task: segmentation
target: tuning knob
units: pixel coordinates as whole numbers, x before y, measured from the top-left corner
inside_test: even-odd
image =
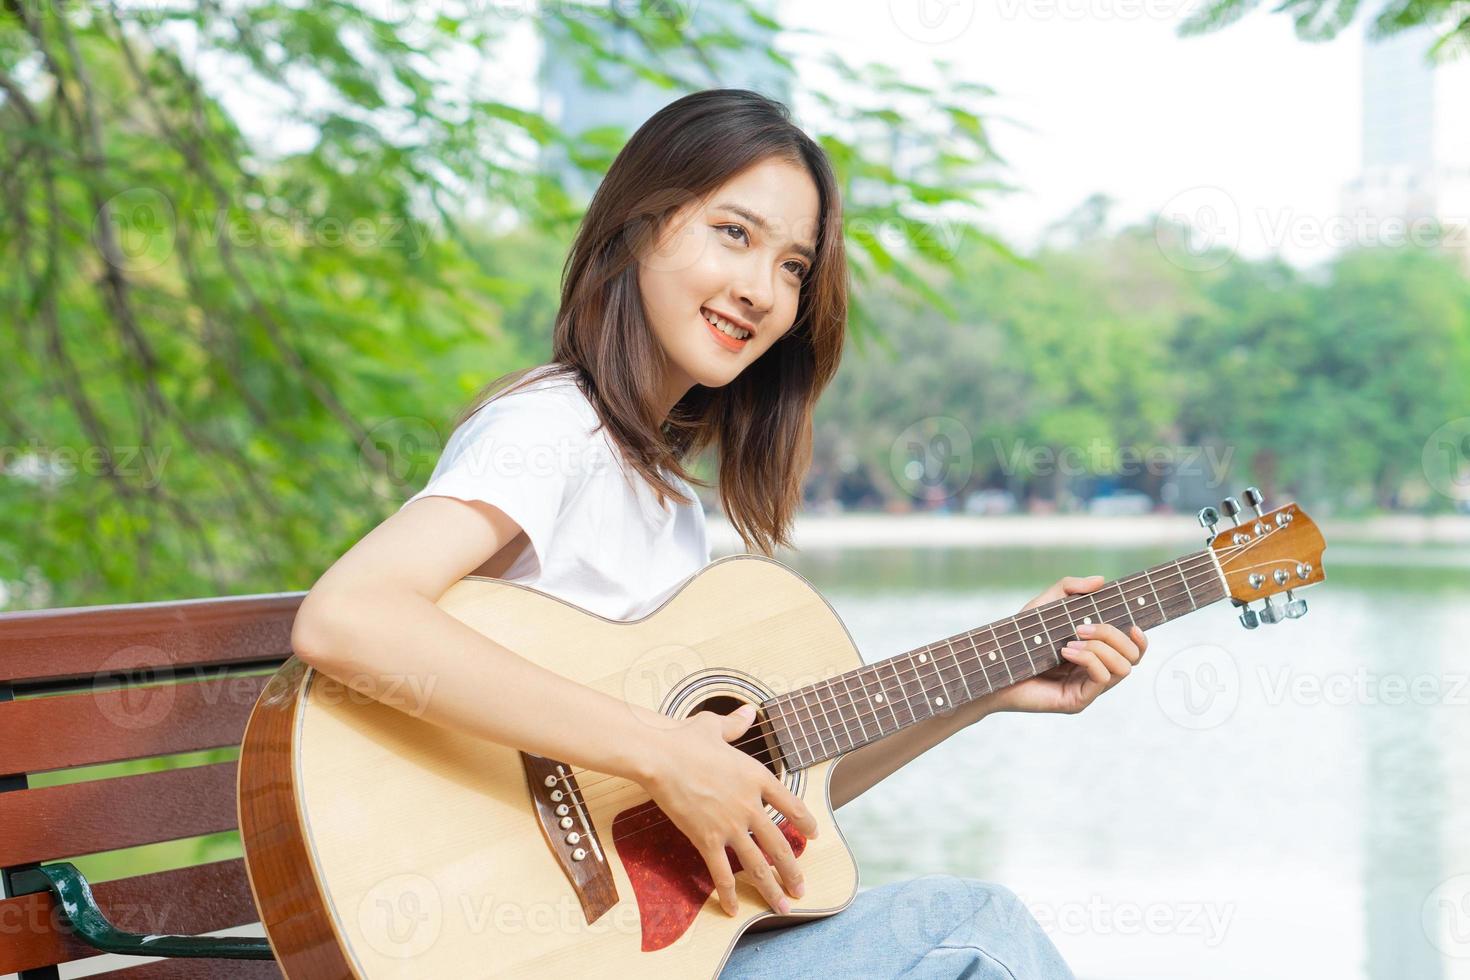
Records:
[[[1207,506],[1199,510],[1197,517],[1201,525],[1208,530],[1211,538],[1215,535],[1215,525],[1220,521],[1220,516],[1217,510],[1212,507]]]
[[[1283,607],[1274,605],[1268,595],[1264,600],[1265,607],[1259,614],[1261,621],[1270,624],[1280,623],[1285,616],[1285,611]]]
[[[1256,629],[1260,623],[1256,612],[1247,605],[1242,611],[1239,618],[1242,625],[1248,629]]]
[[[1286,615],[1290,618],[1299,618],[1305,614],[1307,610],[1307,604],[1305,599],[1297,599],[1292,597],[1292,590],[1287,590],[1286,595],[1289,601],[1286,603],[1285,608]]]
[[[1261,505],[1264,503],[1264,497],[1261,491],[1256,486],[1249,486],[1242,493],[1246,503],[1254,509],[1258,517],[1264,516]]]
[[[1234,521],[1236,526],[1241,525],[1238,516],[1242,509],[1238,500],[1232,496],[1228,496],[1222,502],[1222,509],[1226,515]]]

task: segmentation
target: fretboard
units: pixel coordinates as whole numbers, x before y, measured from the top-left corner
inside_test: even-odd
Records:
[[[799,769],[849,752],[1064,663],[1060,649],[1077,636],[1076,627],[1085,623],[1108,623],[1125,629],[1136,624],[1145,631],[1226,597],[1225,579],[1212,551],[1204,550],[1107,583],[1090,593],[1067,596],[1013,616],[771,698],[762,705],[789,768]]]

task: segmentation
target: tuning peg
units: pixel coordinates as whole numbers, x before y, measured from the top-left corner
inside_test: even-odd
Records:
[[[1238,500],[1232,496],[1227,496],[1222,502],[1222,511],[1234,521],[1236,526],[1241,525],[1238,516],[1242,509]]]
[[[1307,604],[1305,599],[1299,599],[1293,598],[1292,590],[1287,590],[1286,595],[1289,601],[1286,603],[1285,608],[1286,615],[1290,618],[1299,618],[1305,614],[1307,610]]]
[[[1261,491],[1256,486],[1248,486],[1242,493],[1246,503],[1254,509],[1258,517],[1264,516],[1261,505],[1264,503],[1264,497]]]
[[[1259,615],[1261,621],[1270,624],[1275,624],[1281,622],[1286,615],[1283,607],[1274,605],[1271,600],[1270,595],[1264,598],[1265,606]]]
[[[1215,526],[1219,521],[1220,517],[1218,511],[1212,507],[1206,506],[1198,511],[1198,519],[1201,525],[1208,530],[1211,538],[1215,536]]]
[[[1255,629],[1259,624],[1259,619],[1256,612],[1246,605],[1242,611],[1239,618],[1242,625],[1248,629]]]

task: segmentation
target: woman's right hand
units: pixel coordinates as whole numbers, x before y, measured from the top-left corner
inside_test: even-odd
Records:
[[[755,717],[754,707],[747,705],[727,716],[702,711],[674,726],[658,730],[652,756],[656,761],[643,785],[664,813],[699,851],[708,868],[722,907],[732,916],[738,909],[734,875],[724,849],[729,846],[773,910],[783,913],[790,911],[782,886],[795,898],[803,894],[802,875],[788,840],[765,812],[764,804],[769,802],[809,838],[817,836],[817,822],[804,803],[758,760],[729,744],[744,735]],[[769,854],[774,867],[762,856],[761,847]]]

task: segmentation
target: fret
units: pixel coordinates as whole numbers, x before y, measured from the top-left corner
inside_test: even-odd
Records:
[[[1154,585],[1147,569],[1145,569],[1143,574],[1150,590],[1153,594],[1155,603],[1158,609],[1161,621],[1166,621],[1168,617],[1164,609],[1164,606]]]
[[[1005,621],[1016,634],[1017,639],[1022,649],[1026,654],[1029,662],[1030,657],[1029,652],[1026,648],[1025,636],[1021,633],[1017,620],[1013,617]],[[1009,672],[1009,656],[1003,649],[1002,652],[1003,659],[1007,660],[1007,668]],[[1035,676],[1034,665],[1032,663],[1032,674],[1026,676]]]
[[[801,717],[791,702],[789,694],[775,699],[771,702],[774,709],[778,712],[788,736],[792,729],[791,721],[796,721],[796,731],[805,745],[805,751],[792,738],[793,755],[802,767],[810,764],[816,757],[812,751],[810,743],[801,724]],[[805,759],[800,758],[804,755]]]
[[[914,711],[914,706],[908,697],[908,689],[904,684],[904,680],[898,671],[898,667],[893,665],[897,657],[893,657],[882,662],[888,665],[888,670],[898,683],[898,693],[908,711],[908,719],[907,724],[912,724],[920,718]]]
[[[973,656],[974,661],[980,665],[982,676],[987,686],[987,693],[994,693],[994,685],[989,676],[989,667],[987,663],[987,657],[974,642],[974,631],[964,634],[965,642],[969,644],[970,649],[968,653]]]
[[[887,689],[878,665],[874,665],[872,669],[873,675],[879,686],[879,697],[887,707],[893,719],[895,732],[903,727],[894,707],[892,694]]]
[[[839,675],[848,700],[848,710],[858,724],[862,737],[862,744],[866,744],[870,739],[862,720],[863,710],[856,703],[853,698],[848,674]]]
[[[809,694],[810,688],[802,688],[803,703],[813,722],[813,727],[818,740],[818,744],[824,757],[830,757],[827,750],[826,741],[831,740],[834,750],[830,755],[836,755],[837,742],[820,695],[820,691],[813,691]],[[818,723],[816,712],[812,711],[811,699],[814,695],[816,699],[816,706],[822,713],[822,721]]]
[[[962,664],[951,640],[947,639],[944,641],[948,648],[966,695],[966,701],[972,701],[976,698],[970,691]]]
[[[917,668],[920,686],[924,693],[931,717],[952,704],[952,699],[946,686],[938,662],[932,657],[932,648],[926,648],[917,654]],[[931,678],[938,680],[940,692],[937,698],[928,686]]]
[[[994,660],[997,656],[1005,668],[1008,676],[1008,683],[1015,683],[1015,678],[1010,668],[1008,655],[1006,653],[1004,645],[1000,640],[999,636],[993,624],[988,628],[995,646],[990,655]]]
[[[928,662],[928,654],[922,651],[916,653],[911,651],[908,655],[913,672],[913,678],[919,689],[921,697],[921,701],[928,713],[924,718],[932,718],[935,713],[934,707],[927,684],[929,670],[926,666]]]
[[[856,671],[864,696],[864,710],[869,712],[868,717],[878,731],[878,738],[882,738],[891,733],[885,729],[882,717],[882,709],[885,705],[893,717],[895,724],[894,731],[898,731],[897,719],[896,715],[892,715],[892,708],[887,703],[887,699],[881,695],[882,690],[881,681],[871,667],[866,665]],[[873,673],[874,679],[878,681],[879,693],[876,697],[868,690],[868,673]]]
[[[1186,597],[1190,600],[1191,612],[1198,608],[1197,607],[1186,576],[1183,571],[1182,565],[1178,560],[1171,564],[1175,574],[1179,576],[1184,587]]]
[[[839,749],[839,751],[850,751],[856,744],[847,722],[846,713],[843,709],[836,691],[832,683],[832,679],[828,678],[825,682],[828,692],[828,697],[823,701],[824,707],[830,702],[832,714],[836,716],[842,727],[842,733],[845,737],[848,744],[846,749]],[[834,742],[838,733],[834,730]]]

